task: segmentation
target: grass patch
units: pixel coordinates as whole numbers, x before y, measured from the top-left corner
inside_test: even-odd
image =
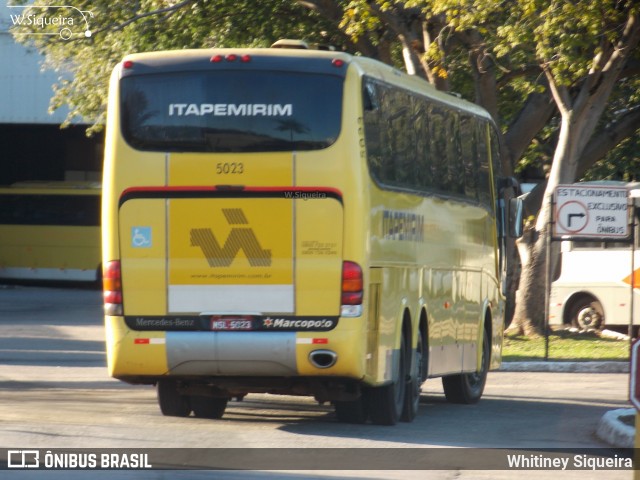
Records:
[[[629,361],[629,341],[602,337],[596,332],[574,332],[567,330],[554,330],[549,336],[549,359],[563,361]],[[523,336],[505,335],[503,347],[503,361],[533,361],[544,360],[545,352],[545,337],[531,338]]]

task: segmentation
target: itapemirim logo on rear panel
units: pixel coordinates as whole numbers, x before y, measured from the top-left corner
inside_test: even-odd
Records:
[[[84,11],[72,6],[64,5],[51,5],[47,6],[29,5],[20,6],[16,5],[9,5],[11,25],[24,35],[32,35],[59,36],[64,40],[69,40],[75,38],[89,38],[92,34],[88,19],[93,17],[93,13],[89,11]]]

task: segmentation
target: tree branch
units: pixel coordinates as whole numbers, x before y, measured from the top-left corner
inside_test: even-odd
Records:
[[[507,150],[507,156],[513,169],[516,162],[520,159],[531,142],[535,137],[545,126],[557,111],[554,103],[549,92],[545,91],[544,93],[531,93],[516,118],[512,121],[504,135],[505,146]]]
[[[640,129],[640,106],[628,111],[615,122],[610,124],[601,132],[593,136],[585,148],[579,160],[577,174],[578,178],[582,177],[588,169],[592,167],[597,161],[605,157],[605,155],[624,140],[630,137]]]
[[[519,78],[534,75],[541,75],[540,65],[531,65],[515,70],[503,70],[501,67],[501,70],[505,71],[504,75],[500,76],[497,82],[497,89],[503,88],[507,85],[512,81]]]
[[[572,109],[572,100],[568,88],[560,85],[558,85],[549,65],[543,62],[541,66],[548,83],[549,89],[558,109],[562,115],[567,115]]]
[[[475,97],[475,103],[479,104],[489,112],[497,124],[500,124],[499,118],[497,90],[496,65],[494,59],[487,50],[485,39],[482,36],[477,30],[467,30],[462,32],[457,32],[458,38],[462,41],[469,53],[469,64],[474,77]]]
[[[344,16],[344,10],[339,3],[333,0],[297,0],[298,4],[310,10],[314,11],[321,16],[338,26],[341,22]],[[375,46],[367,37],[361,37],[354,40],[351,36],[346,33],[344,28],[338,27],[340,31],[349,42],[354,45],[359,52],[372,58],[380,58],[381,54],[380,49]]]
[[[580,141],[582,145],[586,145],[593,133],[614,87],[620,76],[628,59],[640,41],[640,23],[636,14],[630,14],[626,22],[622,36],[613,48],[611,45],[611,54],[603,57],[600,62],[605,64],[601,72],[590,72],[582,86],[574,104],[574,109],[578,112],[584,112],[587,116],[587,123],[581,134]]]
[[[152,11],[139,14],[120,24],[116,25],[111,25],[92,31],[92,34],[95,35],[104,31],[109,30],[120,30],[133,23],[137,21],[150,16],[159,15],[166,13],[172,13],[198,0],[184,0],[172,6],[154,10]]]
[[[405,9],[403,5],[399,3],[394,4],[394,8],[383,9],[375,0],[367,0],[367,3],[372,12],[385,23],[394,31],[402,45],[403,49],[403,55],[407,72],[411,74],[416,74],[426,79],[426,68],[415,69],[422,64],[422,60],[415,48],[415,44],[422,44],[415,31],[411,28],[407,19],[410,18],[415,21],[421,18],[419,10],[415,9]]]
[[[428,19],[423,20],[422,25],[422,33],[423,49],[428,52],[431,44],[436,44],[439,49],[446,55],[443,44],[438,42],[438,40],[446,24],[446,19],[443,13],[437,16],[433,16]],[[450,83],[448,78],[438,73],[436,67],[444,69],[444,67],[433,61],[428,59],[423,56],[421,62],[426,74],[428,81],[440,91],[450,91]]]

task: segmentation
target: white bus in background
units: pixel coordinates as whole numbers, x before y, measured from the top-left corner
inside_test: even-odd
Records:
[[[561,257],[559,277],[552,283],[550,297],[549,324],[572,326],[581,329],[598,329],[627,326],[630,322],[631,296],[632,247],[630,242],[618,241],[578,241],[562,240],[561,245]],[[640,325],[640,255],[639,230],[636,224],[634,252],[635,284],[633,325]],[[634,214],[638,223],[637,211],[640,205],[640,183],[627,184],[630,197],[634,198]]]

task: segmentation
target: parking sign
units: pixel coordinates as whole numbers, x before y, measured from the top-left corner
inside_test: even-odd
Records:
[[[560,185],[555,189],[554,232],[555,236],[563,236],[593,238],[615,238],[622,239],[629,236],[628,204],[628,193],[625,186],[615,187],[584,184],[573,184],[571,185]]]

